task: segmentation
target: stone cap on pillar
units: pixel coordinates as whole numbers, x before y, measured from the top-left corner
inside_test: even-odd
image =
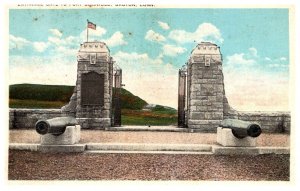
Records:
[[[200,43],[193,49],[191,53],[192,55],[199,54],[216,54],[220,55],[221,54],[220,51],[220,47],[215,44],[214,44],[210,42],[202,42]]]
[[[104,42],[95,41],[91,42],[84,42],[84,43],[80,45],[80,47],[77,58],[78,61],[92,61],[96,62],[96,60],[105,61],[111,62],[110,51],[108,47]]]
[[[192,50],[191,54],[191,58],[189,62],[203,62],[208,58],[212,60],[214,62],[221,62],[222,60],[222,55],[220,51],[220,47],[213,43],[209,42],[201,42]]]
[[[92,42],[84,42],[84,43],[80,45],[80,49],[79,52],[83,52],[96,53],[102,52],[109,53],[110,51],[106,44],[104,42],[94,41]]]

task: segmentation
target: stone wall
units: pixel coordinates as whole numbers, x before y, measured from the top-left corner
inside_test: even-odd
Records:
[[[59,109],[10,109],[9,112],[9,129],[31,129],[35,127],[35,124],[38,120],[43,119],[47,119],[57,117],[65,116],[65,114],[61,113],[61,110]]]
[[[289,112],[238,112],[238,119],[253,122],[259,123],[261,125],[263,132],[278,133],[284,132],[289,133],[291,125],[291,118]],[[62,113],[60,109],[9,109],[9,129],[33,129],[37,121],[41,119],[47,119],[57,117],[66,116],[66,114]],[[216,132],[217,126],[211,125],[209,132]]]
[[[289,112],[238,112],[238,119],[239,119],[252,122],[256,122],[260,124],[262,128],[263,132],[281,133],[282,132],[290,132],[291,122],[291,117]]]

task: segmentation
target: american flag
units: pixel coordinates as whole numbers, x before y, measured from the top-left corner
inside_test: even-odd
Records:
[[[91,29],[97,30],[96,29],[96,24],[93,23],[89,21],[87,21],[88,23],[87,27]]]

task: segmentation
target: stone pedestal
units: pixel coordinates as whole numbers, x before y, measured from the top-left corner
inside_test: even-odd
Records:
[[[240,139],[236,138],[232,133],[232,130],[228,128],[217,127],[217,143],[223,146],[228,147],[255,147],[256,145],[256,138],[251,137],[247,137]]]
[[[42,135],[41,138],[41,144],[37,146],[37,150],[41,152],[84,152],[86,145],[84,144],[78,144],[80,140],[80,132],[81,128],[80,124],[75,126],[67,126],[65,131],[62,135],[57,136],[50,134]]]
[[[81,129],[80,125],[75,125],[77,126],[67,126],[65,131],[63,134],[56,136],[51,134],[41,135],[41,145],[72,145],[78,143],[80,140],[80,129]]]

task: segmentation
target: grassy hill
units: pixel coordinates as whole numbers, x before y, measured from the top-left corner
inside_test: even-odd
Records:
[[[69,100],[73,92],[74,86],[54,85],[26,84],[18,84],[14,85],[10,85],[9,90],[9,107],[12,108],[60,108],[69,102]],[[159,105],[154,105],[156,106],[149,109],[143,110],[148,104],[146,101],[126,90],[122,88],[121,91],[122,123],[124,125],[176,125],[177,121],[177,112],[175,109]]]
[[[64,105],[68,102],[73,92],[74,86],[54,85],[27,84],[18,84],[14,85],[10,85],[9,88],[10,107],[13,108],[59,108]],[[121,107],[125,109],[142,109],[148,103],[139,97],[134,95],[130,92],[122,88],[121,93]],[[53,104],[52,106],[47,102],[52,102]]]
[[[141,109],[146,105],[147,105],[147,102],[139,97],[134,95],[130,92],[123,88],[121,90],[121,108],[126,109],[140,110]]]
[[[73,92],[74,86],[51,85],[28,84],[17,84],[15,85],[10,85],[9,88],[9,97],[10,99],[29,100],[50,101],[55,101],[68,102]]]

